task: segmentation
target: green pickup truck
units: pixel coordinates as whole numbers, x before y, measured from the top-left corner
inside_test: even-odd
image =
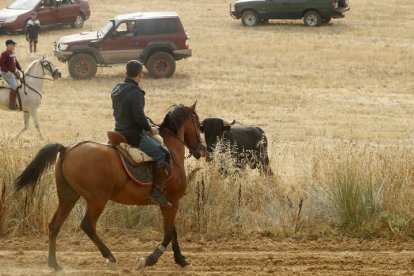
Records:
[[[301,19],[303,18],[305,25],[313,27],[321,25],[323,23],[328,23],[333,18],[344,18],[344,13],[350,9],[349,0],[237,0],[230,4],[230,14],[233,18],[240,19],[245,26],[255,26],[262,22],[266,22],[270,19]]]

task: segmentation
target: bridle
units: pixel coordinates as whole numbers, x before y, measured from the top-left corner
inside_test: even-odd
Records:
[[[42,94],[40,92],[29,85],[27,83],[25,80],[25,76],[37,79],[39,79],[51,81],[55,81],[55,79],[53,77],[52,79],[43,77],[35,76],[28,74],[24,74],[23,72],[22,82],[24,85],[24,92],[26,96],[27,94],[26,87],[30,88],[30,89],[36,93],[42,98]],[[45,69],[49,71],[52,75],[53,76],[59,71],[52,63],[44,59],[40,61],[43,73],[43,76],[46,75]],[[55,67],[54,71],[53,68],[53,67]]]
[[[43,74],[44,75],[46,75],[45,69],[49,71],[52,75],[52,76],[56,74],[59,70],[59,69],[54,66],[50,61],[46,60],[41,60],[40,63],[42,68]],[[53,77],[52,79],[48,78],[35,76],[27,74],[24,75],[27,76],[37,79],[41,79],[51,81],[55,81],[55,79]],[[55,67],[55,69],[52,68]]]
[[[203,144],[201,138],[199,127],[197,125],[195,120],[198,118],[197,114],[194,112],[192,112],[191,117],[192,122],[197,134],[198,143],[194,149],[190,148],[190,146],[184,141],[179,138],[176,134],[171,131],[167,129],[164,129],[179,141],[188,149],[190,153],[186,158],[193,156],[197,158],[196,155],[197,153],[201,153],[199,152],[206,149],[206,148]]]

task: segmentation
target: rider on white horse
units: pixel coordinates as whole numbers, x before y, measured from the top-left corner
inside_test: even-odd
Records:
[[[21,104],[20,108],[22,109],[24,117],[24,128],[15,136],[16,138],[28,128],[29,122],[29,118],[32,117],[40,138],[42,139],[37,111],[40,105],[42,97],[43,84],[44,80],[54,80],[61,77],[61,74],[57,68],[50,62],[44,58],[32,62],[25,71],[22,81],[22,87],[20,88]],[[11,110],[8,108],[9,102],[9,88],[0,88],[0,109]]]
[[[16,103],[17,89],[17,84],[16,77],[19,78],[21,69],[20,65],[16,58],[16,56],[14,52],[16,43],[14,40],[10,39],[6,41],[6,45],[7,49],[1,54],[0,61],[0,73],[3,79],[9,84],[10,88],[10,97],[9,108],[12,110],[17,110],[18,108]]]

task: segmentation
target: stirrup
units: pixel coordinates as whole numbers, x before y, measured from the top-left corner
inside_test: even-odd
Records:
[[[162,194],[158,195],[164,198],[160,198],[157,196],[155,196],[151,193],[148,197],[152,202],[157,204],[163,207],[168,208],[172,208],[172,204],[168,201],[168,199],[166,195],[161,193]]]

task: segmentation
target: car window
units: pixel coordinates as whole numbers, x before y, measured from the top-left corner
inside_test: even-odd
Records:
[[[69,0],[56,0],[56,5],[58,6],[65,5],[69,5],[73,4],[73,1]]]
[[[136,22],[132,21],[129,21],[119,24],[116,30],[116,34],[125,36],[123,35],[131,36],[136,35]]]
[[[56,3],[58,6],[63,5],[70,5],[76,3],[76,1],[74,0],[56,0]]]
[[[180,29],[176,18],[162,18],[160,19],[149,19],[141,20],[137,22],[137,34],[140,35],[155,35],[170,34],[179,33]]]
[[[27,0],[18,0],[7,7],[10,9],[14,9],[27,10],[31,10],[37,5],[39,1]]]
[[[39,7],[43,8],[47,8],[54,7],[56,6],[56,1],[54,0],[44,0],[41,2],[41,6]]]
[[[112,28],[113,27],[113,23],[111,20],[107,25],[100,30],[98,32],[98,34],[97,32],[99,38],[101,38],[105,36]]]

